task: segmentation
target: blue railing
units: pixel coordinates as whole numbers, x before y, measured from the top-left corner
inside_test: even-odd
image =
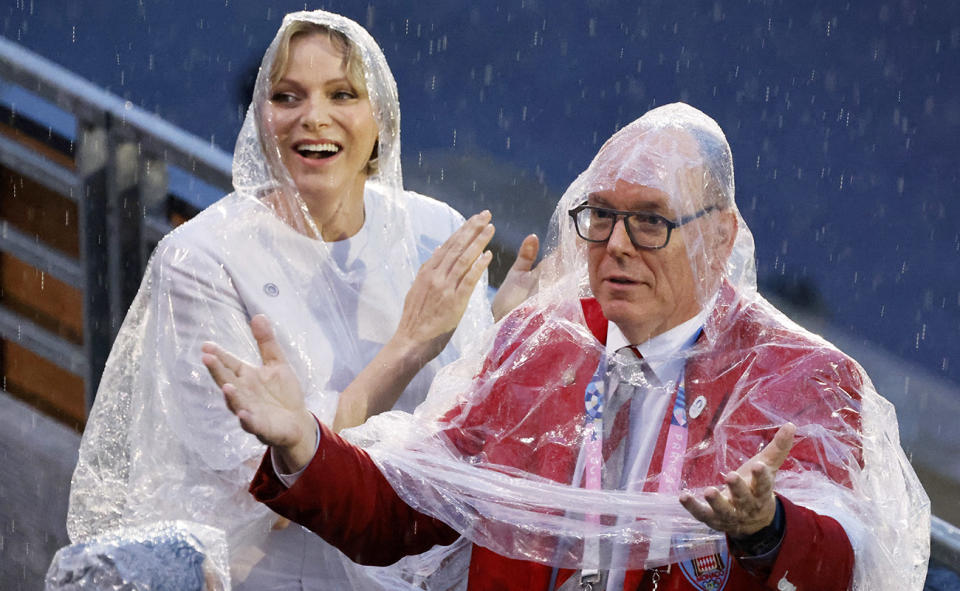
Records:
[[[0,249],[83,292],[84,315],[83,346],[78,346],[10,310],[0,308],[0,337],[13,341],[85,380],[86,407],[90,407],[112,340],[139,285],[146,259],[159,239],[171,228],[163,212],[171,199],[178,199],[200,210],[231,187],[231,158],[227,153],[101,89],[86,80],[0,36],[0,102],[10,112],[10,119],[27,118],[70,147],[73,168],[37,153],[11,137],[0,135],[0,164],[73,201],[77,205],[80,240],[80,258],[69,257],[4,222],[0,231]]]

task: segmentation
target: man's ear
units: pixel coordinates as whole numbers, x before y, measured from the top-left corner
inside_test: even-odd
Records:
[[[716,222],[715,241],[713,245],[713,252],[717,255],[713,262],[718,271],[722,271],[731,254],[735,242],[738,229],[738,221],[736,213],[733,211],[724,209],[718,213]]]

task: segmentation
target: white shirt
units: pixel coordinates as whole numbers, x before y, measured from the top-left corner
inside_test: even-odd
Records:
[[[679,325],[636,346],[661,385],[647,390],[642,399],[632,401],[630,416],[630,437],[625,458],[624,484],[641,482],[646,476],[663,420],[684,369],[686,359],[683,350],[690,345],[705,322],[706,313],[702,310],[699,314]],[[631,345],[615,323],[609,321],[606,348],[608,359],[634,355],[626,348]]]

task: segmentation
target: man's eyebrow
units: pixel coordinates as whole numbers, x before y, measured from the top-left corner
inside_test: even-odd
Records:
[[[658,200],[648,199],[641,199],[627,208],[630,211],[634,211],[650,213],[654,213],[666,216],[671,211],[667,205]],[[605,207],[610,207],[609,203],[600,193],[589,193],[586,199],[589,204]]]
[[[594,204],[603,205],[607,205],[607,201],[601,196],[597,193],[589,193],[586,197],[586,201]]]

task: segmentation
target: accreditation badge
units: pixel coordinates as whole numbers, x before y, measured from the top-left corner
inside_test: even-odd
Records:
[[[684,577],[695,589],[705,591],[719,591],[725,589],[731,570],[730,560],[728,551],[725,547],[720,553],[705,556],[686,561],[682,561],[679,565]]]

